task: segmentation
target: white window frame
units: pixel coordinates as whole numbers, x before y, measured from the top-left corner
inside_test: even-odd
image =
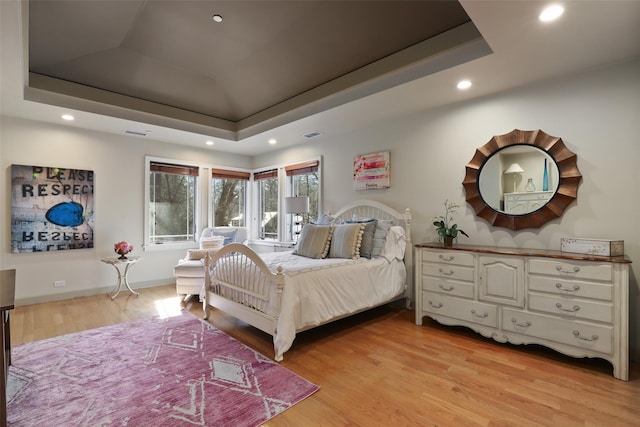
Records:
[[[193,248],[197,247],[197,239],[202,228],[203,220],[203,206],[206,210],[206,203],[208,199],[206,192],[210,185],[210,180],[206,180],[205,176],[211,176],[210,167],[196,162],[183,161],[174,159],[146,156],[145,161],[144,219],[144,240],[143,247],[144,251],[172,250]],[[150,241],[150,194],[149,190],[150,182],[150,166],[152,162],[198,167],[199,169],[199,174],[196,180],[195,191],[195,217],[194,221],[195,239],[187,241],[165,242],[154,243]]]
[[[207,213],[207,222],[209,227],[215,226],[214,222],[215,218],[215,214],[213,208],[213,197],[212,193],[213,189],[213,182],[212,169],[221,169],[225,170],[249,173],[250,177],[246,182],[245,189],[244,211],[245,219],[245,227],[251,227],[253,217],[251,208],[252,206],[252,194],[253,190],[252,179],[252,171],[248,169],[224,166],[214,165],[210,167],[208,175],[208,187],[207,192],[208,196]]]

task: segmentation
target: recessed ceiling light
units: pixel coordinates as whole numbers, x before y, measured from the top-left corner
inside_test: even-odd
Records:
[[[272,138],[268,140],[268,143],[272,145],[276,144],[277,142],[277,140],[273,138]]]
[[[65,114],[61,116],[63,120],[68,121],[73,121],[75,119],[74,116],[73,116],[69,114]]]
[[[210,140],[207,140],[206,143],[206,145],[212,146],[214,145],[214,141]]]
[[[552,5],[547,7],[543,10],[539,16],[539,20],[543,22],[548,22],[553,21],[560,17],[564,13],[564,9],[561,5]]]
[[[212,17],[213,21],[217,22],[218,23],[222,22],[223,19],[221,15],[217,14],[214,14]]]
[[[462,90],[470,88],[472,85],[471,81],[467,80],[463,80],[459,82],[458,81],[457,88]]]

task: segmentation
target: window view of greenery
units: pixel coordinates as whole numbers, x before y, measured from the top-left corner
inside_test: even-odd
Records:
[[[150,225],[150,242],[155,243],[179,241],[191,241],[195,239],[195,200],[196,176],[152,171],[150,175],[150,214],[151,218]]]
[[[318,171],[297,175],[293,175],[291,182],[293,192],[292,195],[297,196],[309,196],[309,212],[305,222],[316,222],[318,214],[319,190],[319,180]]]
[[[214,218],[214,226],[238,226],[242,227],[246,226],[245,205],[246,186],[248,181],[240,179],[214,178],[212,181],[212,194]]]
[[[259,218],[261,218],[260,224],[259,235],[259,239],[270,239],[274,240],[278,238],[278,178],[276,176],[271,178],[261,179],[257,181],[258,186],[259,204]]]

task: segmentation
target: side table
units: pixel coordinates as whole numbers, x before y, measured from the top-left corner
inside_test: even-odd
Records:
[[[121,290],[125,288],[138,297],[139,294],[130,287],[127,276],[131,266],[143,259],[140,257],[128,257],[125,259],[121,259],[114,257],[109,257],[107,258],[102,258],[101,261],[112,266],[116,269],[118,277],[117,282],[113,290],[109,294],[112,300],[118,296]]]

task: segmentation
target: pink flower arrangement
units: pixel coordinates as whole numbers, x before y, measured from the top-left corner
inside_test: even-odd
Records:
[[[118,254],[122,256],[126,255],[134,249],[133,245],[130,244],[124,241],[122,241],[114,244],[114,251]]]

